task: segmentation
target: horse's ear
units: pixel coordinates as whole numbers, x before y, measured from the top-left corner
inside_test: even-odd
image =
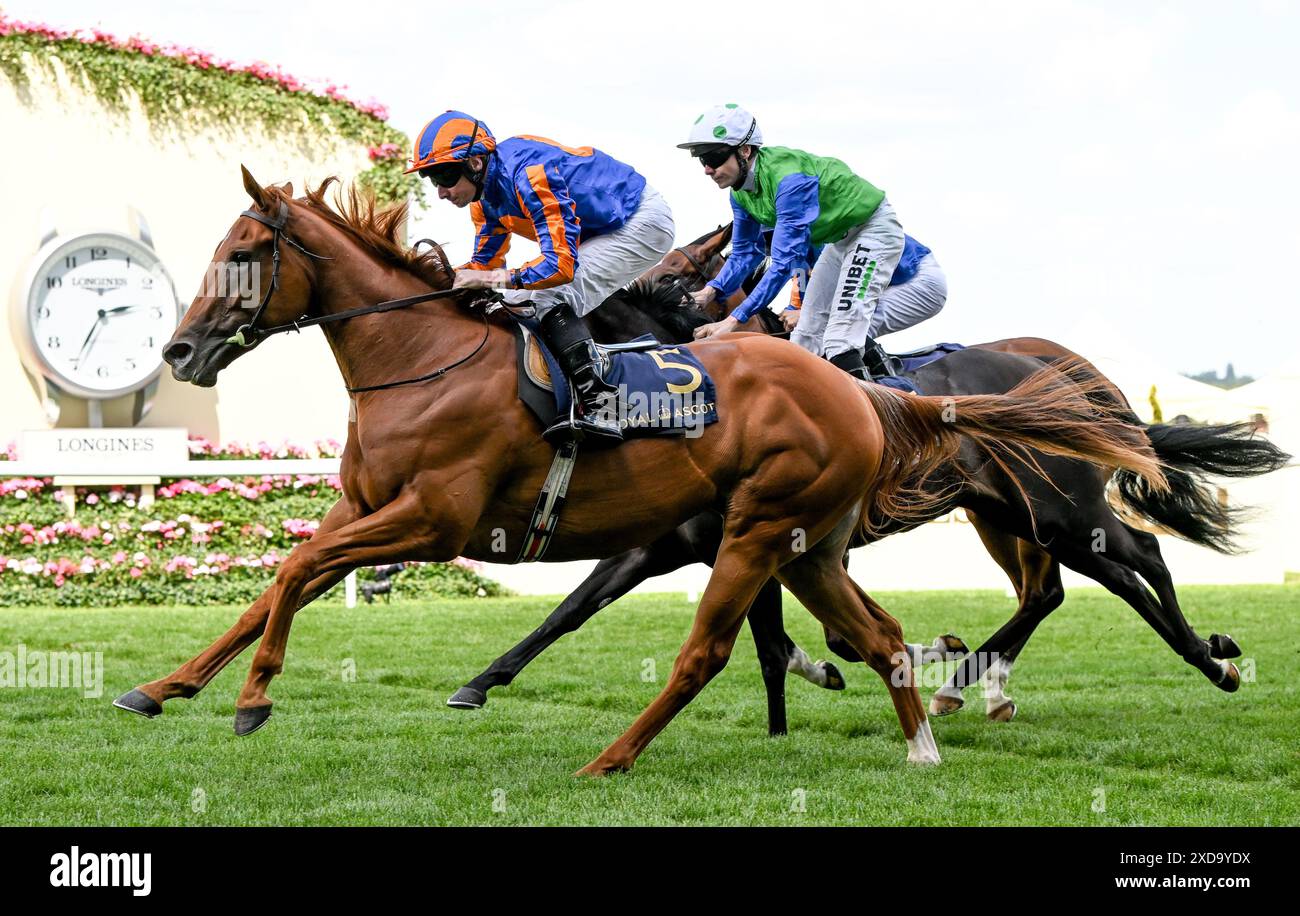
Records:
[[[282,185],[282,189],[288,198],[292,198],[294,194],[293,186],[291,181],[287,181]]]
[[[713,238],[707,241],[701,246],[700,255],[706,258],[711,258],[718,254],[730,241],[732,233],[732,224],[728,224],[726,227],[719,227],[723,230]]]
[[[259,184],[246,167],[241,164],[241,170],[244,187],[256,205],[266,209],[269,196],[265,189]]]

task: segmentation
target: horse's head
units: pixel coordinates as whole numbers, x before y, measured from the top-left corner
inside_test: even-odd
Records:
[[[201,287],[162,353],[175,379],[206,387],[213,386],[220,371],[257,343],[256,329],[289,323],[306,315],[311,301],[313,271],[309,254],[294,240],[292,215],[303,211],[291,205],[293,185],[264,188],[241,166],[245,187],[254,205],[237,218],[215,250]]]
[[[697,291],[718,274],[724,261],[722,251],[731,240],[732,224],[727,224],[686,245],[674,249],[663,258],[660,263],[639,277],[637,281],[651,285],[664,285],[676,287],[684,294]]]

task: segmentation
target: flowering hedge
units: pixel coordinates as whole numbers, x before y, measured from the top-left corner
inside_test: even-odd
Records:
[[[314,535],[320,519],[339,497],[338,476],[297,474],[166,481],[156,489],[156,502],[145,511],[138,508],[135,494],[122,488],[79,490],[77,516],[69,519],[50,478],[0,478],[0,606],[31,605],[104,606],[127,604],[173,604],[248,603],[272,583],[275,571],[296,545]],[[451,564],[417,564],[394,579],[393,598],[466,597],[503,594],[500,585],[479,575],[480,565],[459,559]]]
[[[263,62],[240,63],[189,47],[159,43],[137,35],[125,39],[97,29],[63,30],[43,23],[14,20],[0,11],[0,73],[21,90],[29,84],[29,66],[35,65],[56,76],[56,60],[112,113],[125,114],[135,96],[155,131],[170,128],[181,133],[197,127],[220,127],[255,120],[271,135],[333,134],[368,146],[372,167],[357,178],[383,203],[403,200],[411,193],[423,204],[425,195],[418,178],[402,174],[407,137],[387,124],[387,108],[372,100],[362,102],[349,97],[346,87],[323,81],[305,81]]]

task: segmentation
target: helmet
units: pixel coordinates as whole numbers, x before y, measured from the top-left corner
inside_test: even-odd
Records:
[[[690,150],[697,147],[716,146],[722,145],[736,147],[744,145],[762,146],[763,139],[755,118],[746,110],[733,103],[712,107],[699,116],[693,124],[687,142],[678,144],[678,148]]]
[[[412,166],[404,171],[408,174],[433,165],[462,161],[473,155],[487,155],[496,149],[496,141],[486,124],[461,111],[450,110],[435,118],[426,125],[415,140]]]

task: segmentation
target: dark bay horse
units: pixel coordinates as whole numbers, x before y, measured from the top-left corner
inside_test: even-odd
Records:
[[[963,506],[987,550],[1012,581],[1020,603],[1013,618],[973,652],[931,700],[931,713],[945,715],[962,707],[962,690],[986,674],[986,714],[991,721],[1010,721],[1017,707],[1004,691],[1012,666],[1038,624],[1062,603],[1061,562],[1094,579],[1131,605],[1179,655],[1227,692],[1238,688],[1239,672],[1229,660],[1241,654],[1231,637],[1216,634],[1201,640],[1184,618],[1155,537],[1117,517],[1106,492],[1109,475],[1074,460],[1035,456],[1051,483],[1029,473],[1009,474],[976,456],[964,486],[946,503],[935,503],[936,517],[954,506]],[[1290,457],[1255,434],[1249,424],[1182,428],[1157,424],[1145,428],[1154,448],[1166,466],[1174,490],[1157,496],[1121,470],[1115,481],[1121,511],[1200,545],[1231,554],[1239,515],[1218,500],[1209,476],[1250,477],[1283,467]],[[641,582],[697,562],[710,563],[720,537],[718,515],[706,513],[652,544],[602,562],[537,629],[455,693],[447,702],[462,709],[483,706],[490,688],[507,684],[541,651]],[[1003,393],[1045,364],[1071,362],[1101,385],[1098,396],[1139,425],[1122,393],[1091,364],[1059,344],[1040,338],[1016,338],[979,345],[912,374],[925,392],[940,395]],[[617,315],[640,311],[679,335],[664,342],[689,342],[692,327],[719,319],[731,306],[714,306],[704,312],[682,307],[683,293],[704,284],[721,267],[729,227],[721,227],[676,250],[629,289],[610,297]],[[771,735],[787,731],[783,683],[787,669],[825,686],[826,678],[783,631],[780,588],[772,581],[760,591],[749,616],[767,694]],[[828,633],[828,646],[851,661],[854,653],[834,633]],[[881,534],[912,528],[884,525]],[[1096,550],[1099,532],[1107,550]]]
[[[1238,553],[1239,525],[1247,510],[1224,504],[1212,478],[1249,478],[1284,468],[1292,457],[1258,435],[1251,423],[1204,425],[1142,424],[1119,388],[1082,356],[1053,341],[1036,337],[1017,337],[973,345],[972,349],[1022,356],[1046,365],[1069,363],[1100,385],[1098,395],[1130,423],[1142,425],[1168,473],[1171,489],[1156,495],[1122,470],[1113,475],[1114,495],[1108,497],[1104,478],[1095,487],[1086,482],[1093,472],[1069,461],[1061,463],[1063,473],[1082,476],[1085,491],[1062,503],[1045,491],[1037,499],[1058,509],[1060,528],[1067,519],[1080,520],[1079,506],[1090,507],[1086,516],[1097,524],[1086,529],[1093,537],[1122,523],[1129,533],[1118,552],[1090,549],[1091,559],[1076,552],[1076,562],[1065,564],[1097,581],[1132,606],[1182,657],[1228,691],[1237,689],[1239,674],[1235,666],[1221,664],[1224,676],[1217,680],[1205,657],[1221,662],[1241,655],[1230,636],[1214,634],[1207,641],[1195,638],[1178,605],[1171,578],[1155,539],[1115,518],[1107,504],[1132,521],[1225,554]],[[990,555],[1009,577],[1020,603],[1013,618],[978,649],[931,700],[931,712],[939,716],[955,712],[964,704],[961,695],[982,662],[994,659],[987,681],[986,714],[991,721],[1010,721],[1017,706],[1003,693],[1012,665],[1038,624],[1065,600],[1059,569],[1067,550],[1051,551],[1039,538],[1022,537],[965,502],[968,517]],[[681,294],[698,289],[725,265],[730,223],[677,250],[678,261],[666,260],[639,279]],[[986,376],[958,372],[940,379],[922,378],[930,394],[999,393]],[[702,311],[702,322],[716,321],[741,302],[749,289],[743,289],[724,302],[716,301]],[[661,310],[673,301],[667,290],[642,287]],[[782,330],[771,311],[764,309],[757,318],[769,334]],[[668,270],[681,270],[680,280],[669,285]],[[705,266],[704,273],[682,264]],[[1114,563],[1101,563],[1100,552]]]
[[[293,614],[355,568],[407,560],[448,561],[458,556],[500,560],[499,541],[520,545],[554,454],[516,394],[515,338],[507,318],[490,316],[448,289],[450,266],[435,252],[416,255],[398,242],[405,207],[377,212],[354,191],[333,209],[323,199],[329,182],[297,200],[289,186],[262,188],[245,169],[244,185],[254,204],[236,219],[213,253],[213,266],[254,262],[271,281],[251,319],[240,296],[197,296],[163,353],[176,379],[212,387],[223,368],[267,339],[264,333],[319,319],[354,404],[340,475],[343,494],[312,538],[299,545],[277,571],[275,581],[217,642],[172,673],[117,698],[120,707],[152,717],[167,699],[193,696],[245,648],[262,637],[237,702],[236,733],[245,735],[264,725],[272,712],[267,686],[282,669]],[[701,437],[637,439],[615,449],[581,453],[549,560],[607,557],[652,542],[708,508],[723,514],[722,540],[692,628],[664,689],[629,729],[579,772],[594,775],[629,769],[646,746],[725,664],[746,611],[763,582],[775,575],[816,617],[844,638],[886,684],[913,762],[937,764],[939,757],[897,622],[856,587],[841,564],[848,541],[875,518],[908,518],[932,502],[909,489],[909,482],[951,465],[962,450],[977,449],[996,461],[1015,448],[1031,448],[1131,470],[1159,490],[1164,474],[1140,430],[1116,418],[1060,372],[1044,370],[1006,395],[943,399],[913,397],[859,382],[789,343],[758,335],[738,335],[690,347],[716,383],[721,418]],[[355,312],[398,297],[423,300],[399,310]],[[664,467],[675,469],[674,487],[662,486]]]

